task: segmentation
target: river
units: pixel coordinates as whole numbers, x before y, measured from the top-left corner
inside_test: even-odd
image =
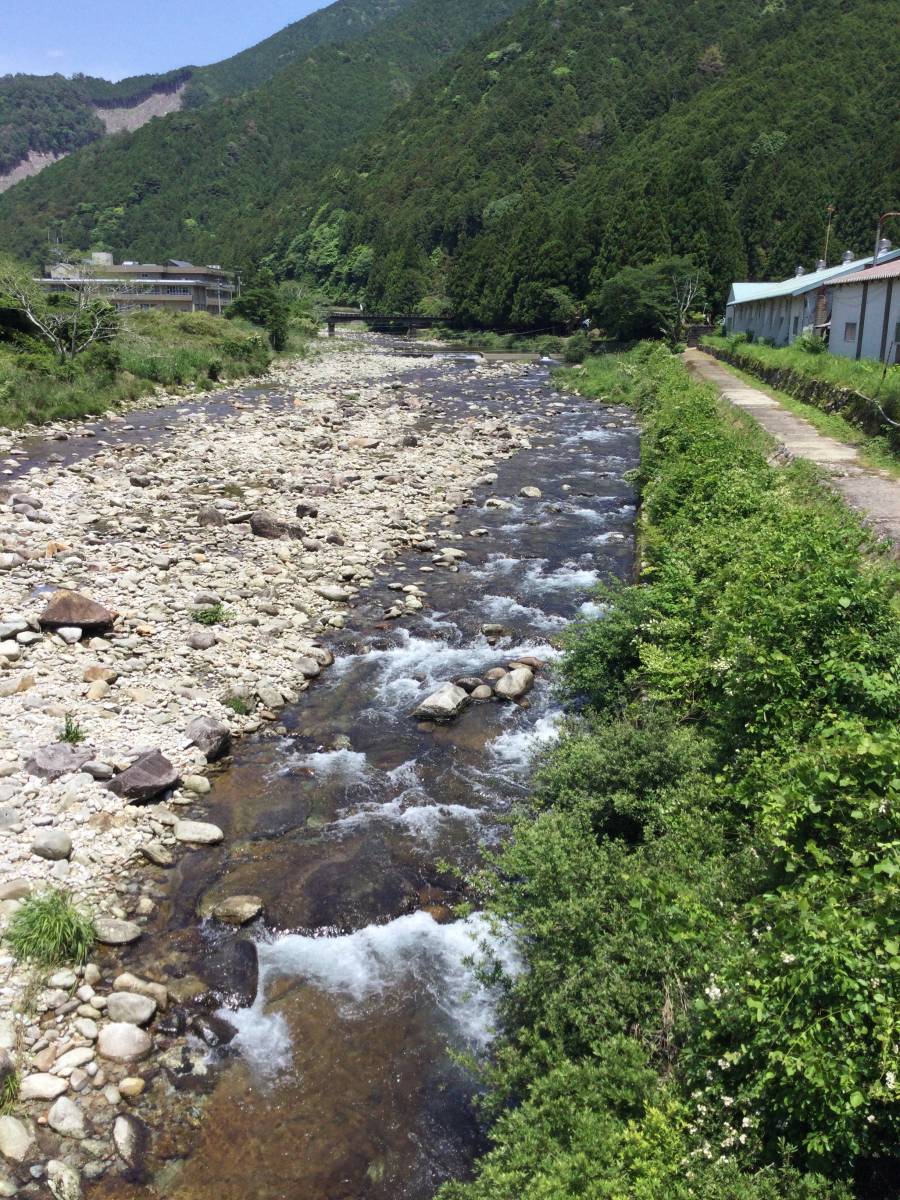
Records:
[[[550,684],[558,636],[572,620],[602,614],[590,591],[600,579],[631,574],[636,499],[626,474],[637,465],[638,434],[632,413],[555,392],[546,366],[536,364],[497,387],[462,362],[449,373],[426,363],[403,382],[436,397],[423,420],[453,423],[479,408],[533,427],[532,446],[497,466],[497,480],[475,488],[475,498],[442,527],[468,555],[455,570],[433,565],[430,553],[410,552],[380,572],[331,643],[337,662],[283,718],[279,733],[244,740],[226,770],[215,777],[207,809],[227,833],[221,847],[190,852],[159,884],[155,923],[127,959],[128,968],[166,978],[185,995],[217,984],[219,1011],[238,1035],[214,1050],[197,1040],[181,1065],[169,1060],[144,1099],[155,1136],[145,1165],[127,1185],[110,1175],[87,1190],[90,1197],[163,1196],[186,1200],[427,1200],[445,1178],[465,1175],[485,1141],[471,1104],[475,1084],[453,1052],[488,1053],[495,1023],[494,997],[476,981],[471,960],[485,941],[515,971],[515,942],[489,931],[479,915],[457,918],[452,908],[466,896],[460,876],[503,838],[512,808],[526,796],[534,757],[556,738],[561,715]],[[409,713],[438,684],[513,662],[523,654],[546,663],[526,704],[475,703],[450,725],[418,724]],[[237,894],[257,894],[265,903],[259,921],[238,931],[197,917],[212,901]],[[387,622],[383,614],[406,584],[424,587],[429,601],[422,613]],[[244,948],[248,940],[257,948],[259,980]],[[484,625],[502,625],[503,635],[484,636]],[[523,486],[538,487],[541,498],[521,496]]]

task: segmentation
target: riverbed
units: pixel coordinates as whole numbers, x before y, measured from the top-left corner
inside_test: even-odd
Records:
[[[477,978],[474,964],[488,949],[511,973],[516,971],[515,937],[455,908],[468,898],[464,875],[507,835],[511,812],[527,795],[534,764],[558,736],[563,717],[551,685],[560,636],[573,620],[602,617],[595,584],[631,573],[636,499],[627,475],[637,464],[638,434],[632,412],[557,393],[543,364],[491,370],[478,364],[418,361],[398,375],[406,396],[428,395],[407,428],[434,445],[469,422],[497,420],[528,431],[527,442],[464,489],[457,508],[434,522],[434,537],[382,565],[352,594],[342,622],[318,632],[336,661],[272,722],[245,737],[188,815],[217,822],[225,837],[218,846],[188,851],[171,871],[147,869],[155,908],[140,940],[120,954],[128,971],[168,984],[176,1003],[166,1018],[172,1049],[151,1067],[133,1112],[152,1134],[139,1161],[120,1178],[121,1162],[87,1188],[88,1197],[164,1196],[182,1199],[427,1200],[448,1177],[464,1176],[484,1142],[472,1101],[477,1086],[458,1054],[488,1055],[495,1030],[496,998]],[[441,684],[463,677],[481,678],[524,658],[538,665],[535,686],[520,703],[472,703],[448,725],[413,720],[411,710]],[[201,915],[235,895],[259,897],[262,914],[240,929]],[[178,1025],[179,1000],[210,1013],[206,1039]],[[408,595],[423,597],[422,608],[403,606]]]

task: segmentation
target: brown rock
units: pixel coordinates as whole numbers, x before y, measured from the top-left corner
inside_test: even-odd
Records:
[[[111,684],[115,683],[119,677],[117,672],[113,668],[97,665],[87,668],[83,675],[83,681],[90,683],[101,681]]]
[[[101,605],[77,592],[61,590],[54,593],[40,617],[39,622],[42,628],[53,629],[64,627],[76,627],[93,632],[111,629],[116,615]]]
[[[171,762],[159,751],[150,751],[139,756],[130,767],[114,778],[107,787],[114,793],[130,801],[148,801],[177,786],[179,782],[178,772]]]

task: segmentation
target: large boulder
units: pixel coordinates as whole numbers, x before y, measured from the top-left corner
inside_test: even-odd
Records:
[[[203,973],[210,986],[227,1005],[234,1009],[246,1008],[252,1005],[256,997],[259,984],[259,970],[256,944],[248,939],[241,938],[237,940],[227,939],[211,951],[204,964]]]
[[[522,666],[515,669],[506,674],[496,682],[495,687],[496,694],[503,699],[516,700],[526,695],[532,688],[534,681],[534,673],[530,668]]]
[[[112,792],[131,802],[149,801],[176,787],[179,782],[179,775],[173,764],[157,749],[140,755],[129,767],[114,778],[108,786]]]
[[[56,629],[64,627],[76,627],[95,633],[103,632],[112,628],[115,617],[114,613],[87,597],[75,591],[59,590],[53,594],[44,610],[38,619],[42,629]]]
[[[232,739],[231,731],[227,725],[210,717],[197,717],[187,726],[186,733],[189,740],[203,752],[208,762],[216,761],[228,753],[231,749]]]
[[[79,771],[84,764],[92,759],[94,751],[65,742],[58,742],[36,749],[25,765],[25,769],[28,773],[49,781],[55,780],[67,774]]]
[[[448,681],[419,705],[413,714],[415,718],[437,721],[450,721],[460,714],[470,701],[470,695],[462,688]]]

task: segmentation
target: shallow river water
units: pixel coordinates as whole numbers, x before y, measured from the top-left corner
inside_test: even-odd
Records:
[[[476,501],[436,534],[437,546],[457,545],[469,555],[458,571],[432,566],[430,553],[411,553],[385,568],[359,601],[332,646],[338,661],[282,719],[285,733],[246,740],[215,784],[204,811],[226,830],[223,846],[188,854],[167,878],[152,935],[133,950],[128,969],[218,981],[237,978],[236,995],[220,1011],[239,1031],[227,1049],[209,1052],[206,1074],[186,1073],[183,1096],[158,1125],[147,1176],[130,1186],[110,1179],[93,1187],[91,1197],[161,1195],[190,1200],[428,1200],[443,1180],[467,1171],[483,1140],[471,1106],[473,1084],[452,1051],[487,1052],[494,1027],[493,997],[476,982],[471,960],[489,934],[479,916],[454,920],[452,906],[464,897],[455,868],[473,867],[482,848],[502,839],[510,810],[526,792],[534,756],[555,738],[560,717],[546,670],[525,705],[474,704],[451,726],[421,726],[409,713],[436,685],[532,654],[550,665],[558,653],[553,642],[572,619],[601,612],[590,594],[596,581],[632,571],[635,495],[625,476],[637,463],[638,437],[632,413],[555,393],[545,366],[524,367],[519,378],[442,363],[402,376],[405,388],[425,390],[434,400],[422,421],[453,422],[481,409],[533,428],[532,447],[498,466],[496,483],[475,488]],[[258,923],[228,932],[197,917],[212,900],[253,893],[266,902]],[[414,583],[428,592],[425,612],[393,623],[383,620],[398,585]],[[259,953],[259,986],[240,994],[240,943],[250,939]],[[515,970],[515,946],[493,938],[493,949]],[[480,631],[486,622],[504,626],[505,634],[492,645]],[[519,497],[524,485],[540,487],[542,499]],[[506,507],[486,506],[488,497],[503,498]]]

